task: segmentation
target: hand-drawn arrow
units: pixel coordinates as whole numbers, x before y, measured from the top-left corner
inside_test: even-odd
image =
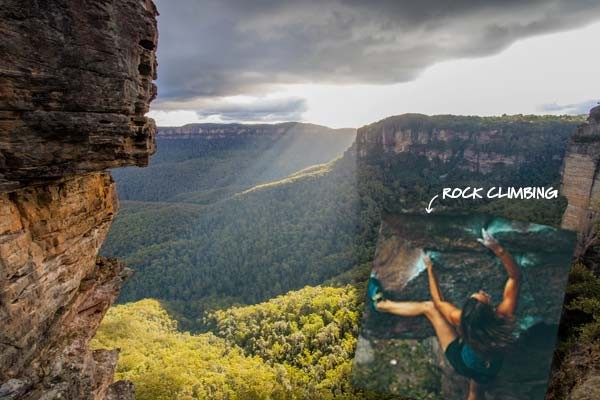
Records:
[[[428,207],[427,206],[426,211],[428,214],[432,212],[433,210],[433,208],[431,208],[432,204],[434,201],[439,195],[435,195],[430,201]]]

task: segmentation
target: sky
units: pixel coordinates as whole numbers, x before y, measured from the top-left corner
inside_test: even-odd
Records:
[[[583,114],[600,101],[600,45],[600,2],[595,0],[543,1],[409,0],[374,0],[367,2],[352,0],[279,2],[274,0],[245,1],[241,0],[156,0],[159,11],[159,95],[149,114],[161,126],[176,126],[197,122],[270,123],[288,121],[304,121],[334,127],[359,127],[390,116],[410,112],[429,114],[492,115],[509,114]]]

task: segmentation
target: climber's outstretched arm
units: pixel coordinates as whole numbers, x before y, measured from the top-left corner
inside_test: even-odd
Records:
[[[447,321],[453,325],[458,327],[460,323],[461,311],[454,305],[444,300],[437,281],[437,278],[434,271],[432,262],[429,256],[423,253],[422,256],[427,269],[430,290],[430,294],[434,304]]]
[[[482,234],[483,238],[477,240],[493,252],[501,261],[509,277],[504,288],[503,298],[497,309],[497,313],[505,317],[512,317],[515,311],[522,281],[522,276],[521,269],[508,250],[502,247],[498,241],[484,229],[482,229]]]

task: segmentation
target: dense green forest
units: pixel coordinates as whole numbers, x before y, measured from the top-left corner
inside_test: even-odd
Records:
[[[194,133],[172,135],[170,128],[158,128],[157,152],[151,159],[149,166],[142,169],[134,167],[115,169],[113,174],[118,186],[120,200],[208,204],[259,184],[284,178],[293,173],[313,165],[328,162],[341,154],[350,146],[356,133],[354,129],[332,129],[317,125],[298,123],[285,123],[270,125],[211,124],[193,124],[184,126],[181,130]]]
[[[351,386],[351,369],[361,313],[364,306],[364,285],[347,285],[339,287],[308,287],[279,296],[265,303],[216,311],[206,316],[211,332],[196,334],[179,331],[176,322],[157,300],[149,299],[110,308],[92,344],[96,348],[120,348],[116,379],[128,379],[135,383],[137,400],[198,399],[385,399],[399,397],[362,391]],[[568,288],[564,338],[557,353],[559,357],[571,356],[567,361],[578,360],[580,364],[569,362],[555,372],[551,399],[566,399],[570,390],[580,376],[595,366],[600,357],[600,303],[600,279],[584,266],[578,263],[573,270]]]
[[[356,146],[329,163],[306,169],[281,180],[257,185],[208,204],[171,201],[153,202],[123,201],[123,209],[114,223],[103,250],[104,255],[120,257],[138,273],[124,287],[120,301],[125,302],[149,297],[161,299],[186,329],[204,329],[201,317],[205,311],[235,304],[253,304],[306,285],[314,285],[346,275],[345,279],[358,279],[368,270],[381,213],[424,209],[429,199],[444,186],[456,186],[527,184],[558,186],[560,161],[551,159],[558,146],[564,145],[575,124],[573,119],[542,118],[543,127],[550,124],[555,137],[536,158],[519,168],[499,168],[488,174],[475,173],[409,153],[363,157],[357,158]],[[468,206],[473,210],[492,212],[498,215],[556,225],[566,203],[558,201],[541,201],[454,203],[452,207]],[[216,149],[195,159],[195,153],[182,158],[185,165],[191,157],[199,162],[222,157],[224,163],[235,165],[239,160],[230,153]],[[523,125],[520,121],[523,137],[539,133],[538,118]],[[214,187],[203,191],[179,194],[175,197],[199,198],[212,195]],[[206,182],[219,182],[222,172],[207,168],[204,172]],[[156,188],[168,184],[168,179],[154,176]],[[504,123],[512,127],[512,117],[504,117]],[[169,166],[163,158],[157,165]],[[139,181],[144,182],[149,179],[141,174]],[[176,158],[179,150],[173,152],[170,158]]]
[[[164,299],[181,321],[194,324],[211,305],[248,304],[259,302],[307,284],[318,284],[347,270],[355,264],[353,248],[357,226],[357,198],[353,177],[354,163],[345,166],[342,160],[279,183],[241,193],[231,198],[208,206],[161,204],[142,205],[125,203],[123,213],[115,223],[104,251],[122,257],[137,272],[122,291],[121,301],[130,301],[148,297]]]
[[[196,399],[361,399],[384,399],[388,396],[358,391],[350,386],[349,379],[362,305],[362,292],[351,286],[337,287],[307,287],[253,306],[237,307],[215,312],[207,317],[213,327],[213,332],[193,335],[176,330],[176,323],[157,300],[144,300],[110,308],[92,344],[96,348],[121,348],[116,379],[127,379],[135,383],[137,400]]]
[[[409,153],[391,154],[372,152],[359,157],[356,145],[335,160],[267,180],[246,180],[242,186],[223,182],[222,177],[260,154],[243,146],[200,150],[186,146],[174,148],[169,157],[190,151],[180,159],[158,160],[165,168],[151,174],[117,177],[121,190],[139,179],[130,195],[138,200],[125,200],[102,252],[121,257],[137,272],[123,290],[120,303],[147,298],[158,298],[112,308],[96,340],[97,345],[122,348],[118,377],[135,381],[138,398],[249,398],[311,398],[364,398],[377,395],[355,392],[347,382],[366,280],[370,269],[381,213],[423,210],[431,196],[445,186],[526,185],[559,187],[561,159],[556,157],[581,118],[515,116],[490,118],[496,124],[523,136],[539,134],[544,129],[554,133],[540,143],[538,154],[521,167],[494,169],[491,174],[482,174]],[[569,287],[569,306],[566,315],[573,327],[561,333],[565,345],[584,343],[581,351],[597,354],[598,318],[594,304],[600,295],[594,275],[584,266],[577,266]],[[549,201],[490,201],[439,203],[439,207],[463,208],[528,221],[558,226],[565,204],[564,199]],[[186,169],[202,176],[187,193],[184,179],[169,186],[177,173],[169,170],[190,162],[208,162],[202,170]],[[437,128],[449,123],[483,124],[487,118],[436,117]],[[570,387],[579,376],[567,368],[558,368],[555,381]],[[154,199],[151,187],[170,188]],[[436,143],[440,150],[458,143]],[[515,152],[514,144],[498,151]],[[205,333],[182,333],[178,328]],[[299,290],[306,285],[328,285]]]

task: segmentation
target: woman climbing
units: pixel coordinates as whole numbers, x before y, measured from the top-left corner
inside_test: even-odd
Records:
[[[408,317],[422,315],[426,316],[432,325],[448,360],[457,373],[470,378],[470,384],[468,400],[482,400],[486,385],[493,381],[500,369],[505,352],[514,339],[513,332],[514,314],[521,284],[521,270],[510,253],[499,244],[486,230],[482,228],[482,238],[477,240],[491,250],[501,260],[509,277],[504,288],[503,298],[499,305],[495,308],[489,295],[482,290],[470,295],[461,309],[444,300],[436,278],[431,260],[425,252],[422,256],[427,270],[432,301],[418,302],[396,302],[385,299],[380,283],[375,275],[372,275],[369,284],[369,294],[375,311]]]

